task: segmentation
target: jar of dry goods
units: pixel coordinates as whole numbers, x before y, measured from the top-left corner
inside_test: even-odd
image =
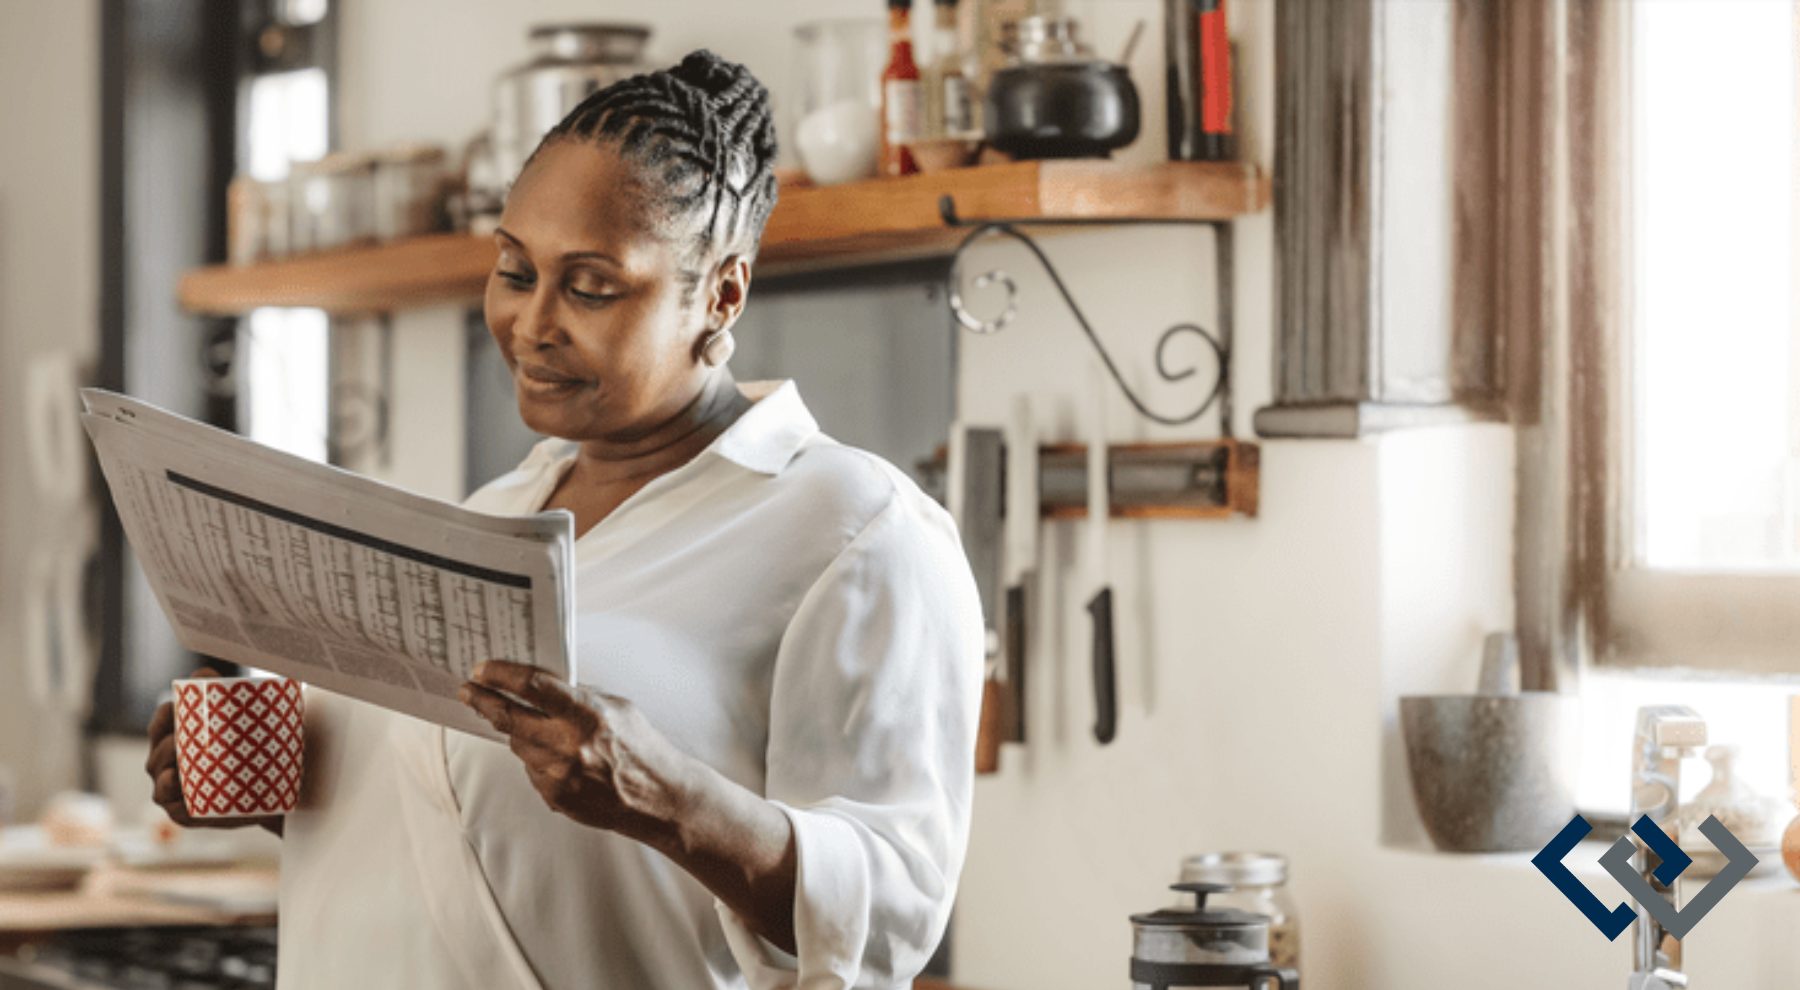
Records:
[[[295,254],[339,248],[371,241],[374,237],[373,196],[374,161],[369,156],[337,153],[315,162],[294,163],[290,174],[291,248]]]
[[[1296,906],[1286,885],[1287,865],[1284,856],[1268,853],[1225,852],[1192,856],[1183,861],[1180,879],[1184,883],[1207,883],[1230,885],[1232,891],[1215,894],[1208,899],[1208,905],[1239,910],[1269,917],[1269,953],[1272,966],[1299,970],[1299,924]]]
[[[441,147],[430,145],[399,145],[386,148],[373,154],[372,224],[374,237],[381,242],[431,233],[438,229],[444,209],[446,154]]]

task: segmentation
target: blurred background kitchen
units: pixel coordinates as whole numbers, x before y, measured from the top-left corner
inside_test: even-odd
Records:
[[[1609,943],[1528,862],[1577,808],[1600,828],[1567,862],[1608,907],[1626,898],[1596,862],[1630,815],[1640,706],[1685,705],[1707,728],[1682,765],[1680,834],[1714,813],[1764,861],[1691,935],[1652,960],[1707,988],[1800,986],[1800,888],[1778,862],[1792,807],[1788,706],[1800,667],[1800,340],[1794,310],[1796,7],[1790,1],[1585,3],[1574,0],[916,0],[903,27],[880,0],[425,2],[421,0],[0,0],[0,620],[0,988],[77,970],[94,986],[253,986],[267,977],[272,846],[252,836],[179,835],[158,824],[142,772],[144,723],[169,681],[192,668],[129,558],[76,418],[75,386],[94,383],[422,493],[454,500],[515,463],[529,443],[479,314],[490,230],[512,171],[580,87],[706,46],[747,65],[776,95],[785,179],[734,358],[739,378],[795,377],[827,433],[879,452],[958,504],[971,555],[993,568],[993,623],[1024,632],[992,674],[1010,702],[995,770],[980,777],[970,858],[936,979],[972,989],[1122,987],[1147,949],[1131,917],[1175,904],[1177,879],[1231,879],[1313,988],[1619,986],[1645,963],[1634,932]],[[1179,467],[1135,471],[1114,450],[1112,524],[1084,522],[1082,458],[1055,461],[1074,494],[1050,506],[1055,444],[1089,444],[1096,432]],[[1035,504],[981,448],[981,427],[1044,450],[1043,524],[980,517],[981,506]],[[1101,582],[1114,593],[1116,735],[1102,742],[1088,602]],[[1041,247],[1081,313],[1020,241],[949,225],[954,218],[1087,221],[1016,228]],[[1084,316],[1119,372],[1105,380]],[[1462,714],[1479,685],[1489,721]]]

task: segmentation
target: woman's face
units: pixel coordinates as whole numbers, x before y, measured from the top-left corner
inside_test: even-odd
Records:
[[[657,229],[656,212],[631,167],[610,148],[567,139],[544,146],[514,184],[495,236],[501,253],[485,289],[485,313],[488,326],[513,374],[521,418],[537,433],[574,440],[628,443],[671,421],[701,393],[708,368],[696,359],[699,341],[709,329],[708,308],[717,304],[712,279],[703,279],[700,291],[684,305],[680,268],[685,257],[676,231]]]

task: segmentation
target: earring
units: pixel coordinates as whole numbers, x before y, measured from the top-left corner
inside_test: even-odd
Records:
[[[721,328],[713,331],[704,338],[701,347],[701,359],[708,367],[718,367],[726,363],[735,352],[735,339],[729,330]]]

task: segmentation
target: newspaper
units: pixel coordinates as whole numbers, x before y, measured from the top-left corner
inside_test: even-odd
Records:
[[[287,454],[116,393],[85,388],[83,423],[94,445],[129,542],[162,608],[185,646],[196,652],[263,669],[489,739],[502,737],[457,699],[457,690],[478,663],[494,658],[533,664],[567,679],[573,642],[573,515],[560,510],[519,517],[489,516]]]

